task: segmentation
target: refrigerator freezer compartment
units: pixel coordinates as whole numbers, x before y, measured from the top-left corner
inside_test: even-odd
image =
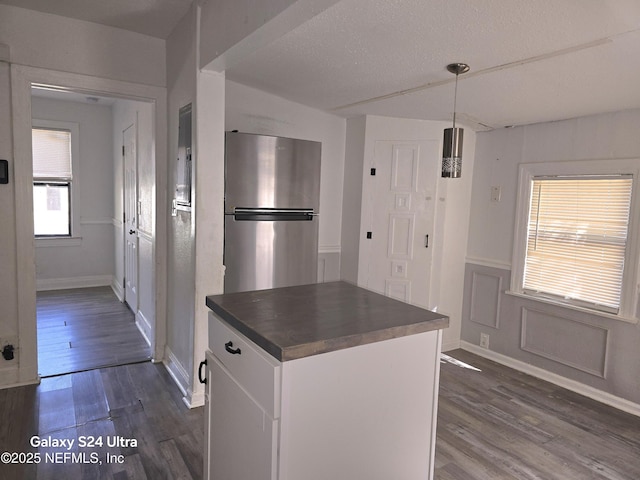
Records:
[[[233,211],[235,207],[306,208],[313,208],[315,212],[319,211],[320,166],[321,146],[319,142],[278,137],[229,132],[226,136],[226,169],[225,178],[226,186],[225,203],[227,212]]]

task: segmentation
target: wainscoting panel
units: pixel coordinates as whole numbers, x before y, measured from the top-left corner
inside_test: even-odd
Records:
[[[497,275],[473,272],[471,286],[471,298],[470,321],[493,328],[499,328],[500,296],[502,289],[502,277]]]
[[[415,214],[399,214],[391,213],[389,219],[388,257],[392,259],[405,259],[410,260],[413,255],[413,245],[415,218]]]
[[[532,297],[508,293],[511,273],[509,266],[485,260],[468,259],[466,264],[461,327],[461,343],[466,350],[470,344],[483,355],[499,355],[528,368],[543,370],[553,377],[564,378],[564,383],[575,385],[572,389],[578,391],[600,392],[606,398],[612,396],[634,404],[632,411],[637,414],[640,403],[640,384],[637,379],[640,368],[640,356],[637,349],[640,344],[640,317],[638,323],[628,322],[586,311],[577,311],[563,306],[542,302]],[[490,336],[488,348],[479,347],[482,333]],[[591,398],[601,399],[589,392]],[[497,276],[502,279],[500,288]],[[495,295],[499,290],[498,301]]]
[[[606,378],[607,354],[609,335],[608,329],[554,315],[538,310],[522,307],[522,325],[521,348],[526,351],[549,359],[601,378]]]
[[[318,260],[318,268],[317,281],[320,283],[340,280],[340,251],[339,247],[328,247],[319,249]]]
[[[418,170],[419,148],[419,144],[408,144],[404,145],[398,144],[393,144],[392,150],[391,191],[416,191],[418,179]]]
[[[411,301],[411,283],[407,280],[387,279],[385,282],[385,295],[392,298],[408,303],[412,302]]]

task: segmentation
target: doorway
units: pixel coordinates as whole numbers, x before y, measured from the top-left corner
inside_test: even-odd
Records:
[[[157,252],[165,248],[166,237],[155,232],[164,232],[163,216],[155,213],[165,208],[164,188],[166,184],[166,171],[155,168],[156,158],[166,157],[166,92],[164,88],[130,84],[99,78],[14,65],[12,69],[12,100],[14,119],[15,175],[16,191],[16,235],[18,240],[17,257],[18,269],[17,286],[19,303],[18,320],[18,338],[20,357],[17,381],[30,382],[38,378],[36,303],[37,277],[33,262],[37,254],[34,239],[33,194],[33,176],[31,158],[31,86],[43,86],[60,85],[55,89],[87,96],[129,99],[149,105],[148,118],[150,127],[149,154],[145,166],[147,174],[146,192],[152,195],[140,208],[144,211],[147,242],[144,249],[149,268],[144,277],[147,312],[141,320],[149,327],[146,332],[151,348],[152,359],[162,360],[166,334],[163,282],[156,282],[157,276],[163,276],[166,268],[162,254],[156,262]],[[124,222],[117,223],[118,216],[114,213],[113,218],[89,219],[88,224],[101,224],[110,223],[114,234],[111,240],[113,251],[118,243],[115,238],[123,239],[122,230]],[[123,259],[116,250],[113,255]],[[117,280],[119,276],[117,270],[113,276]]]
[[[34,201],[36,252],[38,362],[41,377],[146,360],[150,360],[148,313],[139,311],[138,296],[138,173],[137,145],[139,134],[143,145],[152,139],[149,103],[63,91],[50,86],[32,89],[32,107],[34,174],[40,176],[41,164],[54,173],[53,160],[58,159],[66,176],[64,185],[67,195],[60,201],[60,184],[50,178],[40,181]],[[42,235],[51,229],[52,219],[65,224],[54,231],[68,234]],[[50,148],[61,143],[65,148]]]

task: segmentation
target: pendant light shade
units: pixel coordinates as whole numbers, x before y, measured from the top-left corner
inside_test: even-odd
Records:
[[[461,177],[462,167],[463,136],[464,132],[463,128],[456,128],[455,124],[456,114],[457,86],[458,74],[469,72],[469,66],[462,63],[455,63],[447,66],[448,71],[455,74],[456,78],[454,94],[453,127],[444,129],[443,153],[442,164],[442,177],[451,178],[457,178]]]
[[[463,136],[464,132],[463,128],[446,128],[444,132],[443,157],[442,162],[442,177],[458,178],[461,176],[462,164]]]

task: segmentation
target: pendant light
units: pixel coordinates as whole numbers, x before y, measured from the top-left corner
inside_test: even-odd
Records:
[[[468,72],[470,68],[467,64],[461,63],[452,63],[446,67],[449,72],[456,75],[454,95],[453,127],[444,129],[444,136],[442,166],[442,177],[453,178],[461,177],[463,141],[463,128],[456,128],[456,111],[457,91],[458,75],[463,74]]]

